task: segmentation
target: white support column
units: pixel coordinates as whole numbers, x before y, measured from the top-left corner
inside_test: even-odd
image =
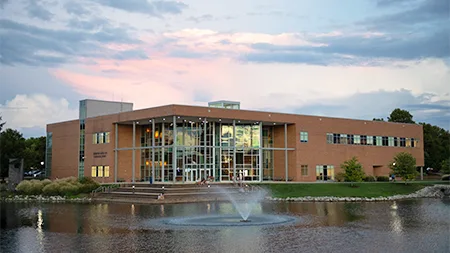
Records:
[[[237,181],[236,172],[236,127],[235,120],[233,120],[233,176]]]
[[[219,146],[220,148],[219,153],[220,151],[219,158],[219,182],[223,181],[222,180],[222,123],[219,123]]]
[[[262,122],[260,122],[259,125],[259,134],[260,138],[259,143],[260,143],[259,148],[259,181],[262,182],[263,180],[263,149],[262,151],[263,143],[262,129],[263,127]]]
[[[176,182],[176,178],[177,160],[177,147],[176,149],[177,137],[176,116],[173,116],[173,137],[172,160],[173,179],[174,184]]]
[[[213,132],[212,137],[212,147],[213,145],[212,152],[213,168],[213,172],[212,172],[214,180],[215,180],[216,176],[216,159],[215,136],[216,136],[215,129],[215,121],[212,126],[213,130],[211,131]]]
[[[152,183],[155,182],[155,119],[152,119],[152,173],[151,175],[152,179]]]
[[[118,125],[119,124],[115,123],[115,143],[114,160],[114,182],[117,182],[118,178],[118,149]]]
[[[135,144],[136,134],[136,123],[137,122],[133,121],[133,126],[132,143],[132,179],[133,185],[135,182],[135,148],[136,142]]]
[[[285,181],[288,182],[288,159],[287,142],[287,124],[284,124],[284,132],[285,154]]]
[[[186,152],[185,143],[186,127],[186,122],[184,122],[183,125],[183,137],[182,141],[183,149],[182,159],[183,157],[182,166],[182,180],[183,182],[187,181],[185,179],[186,176],[185,171],[185,166]]]
[[[204,149],[204,165],[203,163],[204,169],[203,173],[206,175],[206,173],[207,165],[206,167],[207,161],[207,155],[206,153],[207,149],[206,145],[207,137],[207,122],[206,124],[207,118],[204,118],[203,130],[204,136],[203,135],[204,139],[203,147]],[[199,174],[200,176],[200,173]],[[201,177],[200,178],[201,180]],[[205,178],[206,180],[206,177]]]
[[[164,166],[165,160],[164,161],[165,155],[165,122],[164,120],[162,123],[161,135],[162,143],[162,154],[161,158],[162,162],[161,171],[161,182],[164,182],[165,172],[165,164]]]

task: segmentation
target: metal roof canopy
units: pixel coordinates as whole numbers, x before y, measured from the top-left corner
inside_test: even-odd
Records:
[[[153,120],[155,124],[156,123],[163,123],[161,122],[173,123],[173,115],[169,116],[150,118],[152,117],[135,120],[136,124],[141,125],[146,125],[151,124]],[[182,123],[187,122],[185,123],[196,122],[201,123],[205,121],[205,117],[181,116],[175,116],[176,123]],[[228,124],[233,124],[233,119],[225,118],[215,118],[206,118],[206,121],[211,122],[221,123]],[[260,121],[254,120],[245,120],[235,119],[235,124],[238,125],[246,124],[249,125],[255,125],[260,123]],[[294,123],[282,122],[275,122],[262,121],[263,126],[275,125],[292,124]],[[134,121],[130,120],[128,121],[114,122],[123,125],[132,125]]]

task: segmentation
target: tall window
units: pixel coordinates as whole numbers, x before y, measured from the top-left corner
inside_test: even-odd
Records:
[[[392,147],[393,145],[394,147],[394,137],[388,137],[388,145]]]
[[[354,144],[356,145],[360,145],[361,144],[361,140],[360,135],[354,135]]]
[[[406,145],[406,139],[404,138],[400,138],[400,147],[405,147]]]
[[[330,144],[334,143],[333,134],[331,133],[327,133],[327,143]]]
[[[374,140],[373,136],[367,136],[367,145],[374,145]]]
[[[308,132],[300,132],[300,141],[303,142],[308,142]]]
[[[388,137],[387,136],[383,136],[382,139],[382,146],[388,146]]]
[[[301,175],[304,176],[308,176],[308,165],[301,165]]]
[[[340,143],[343,144],[347,144],[347,134],[340,134]]]
[[[406,138],[406,147],[411,147],[412,146],[411,141],[411,139],[410,138]]]
[[[340,142],[340,134],[333,134],[333,139],[335,140],[333,140],[335,144],[339,144]]]
[[[347,144],[354,144],[354,135],[349,134],[348,136],[347,134]]]
[[[362,135],[361,138],[361,145],[367,145],[368,144],[367,141],[367,136],[366,135]]]
[[[109,177],[109,166],[92,166],[91,169],[91,177]]]
[[[110,133],[108,132],[101,132],[99,133],[94,133],[93,136],[93,144],[98,144],[109,143],[110,141]]]
[[[381,136],[376,136],[376,145],[378,146],[382,146],[383,145],[382,138]]]

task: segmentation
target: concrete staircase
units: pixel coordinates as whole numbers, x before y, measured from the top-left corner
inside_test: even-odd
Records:
[[[228,201],[227,197],[220,189],[225,190],[229,193],[238,195],[248,191],[254,190],[256,186],[240,187],[230,184],[219,183],[215,184],[213,183],[208,185],[182,184],[135,184],[134,187],[130,184],[122,185],[117,188],[108,189],[107,191],[93,194],[94,200],[103,201],[125,202],[142,203],[183,203],[192,202],[215,201]],[[158,200],[158,196],[162,193],[164,194],[164,200]]]

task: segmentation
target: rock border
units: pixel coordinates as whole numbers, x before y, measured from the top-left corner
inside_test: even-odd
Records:
[[[8,202],[32,202],[53,203],[72,202],[81,203],[89,203],[93,200],[90,198],[68,198],[60,196],[53,196],[31,195],[14,195],[16,196],[2,198],[1,201]]]
[[[365,197],[341,197],[327,196],[313,197],[309,196],[305,197],[294,197],[282,198],[266,197],[266,200],[270,201],[293,202],[370,202],[391,201],[407,199],[428,198],[442,198],[446,196],[450,196],[450,185],[435,185],[429,186],[410,194],[404,195],[396,195],[385,197],[375,197],[371,198]],[[14,195],[16,196],[0,198],[0,202],[30,202],[53,203],[91,203],[95,201],[91,198],[68,198],[60,196],[24,195]],[[186,201],[189,203],[199,202],[197,201]]]
[[[385,197],[375,197],[371,198],[367,197],[339,197],[329,196],[313,197],[309,196],[303,197],[292,197],[282,198],[266,197],[266,199],[271,201],[294,202],[371,202],[390,201],[407,199],[426,198],[442,198],[450,195],[450,185],[435,185],[429,186],[410,194],[404,195],[396,195]]]

